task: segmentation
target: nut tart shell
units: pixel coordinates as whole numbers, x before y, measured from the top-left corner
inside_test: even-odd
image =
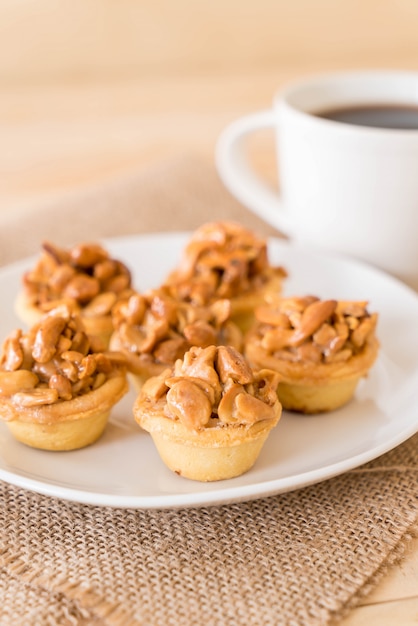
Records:
[[[113,330],[113,325],[111,315],[102,315],[90,316],[84,315],[82,309],[76,309],[82,320],[86,333],[91,337],[99,339],[105,349],[108,347]],[[45,312],[35,305],[31,303],[22,290],[18,295],[15,301],[14,308],[17,316],[29,328],[39,323]],[[65,301],[56,301],[57,306]]]
[[[9,398],[0,398],[0,413],[13,436],[19,441],[25,444],[39,449],[61,451],[78,449],[94,443],[102,434],[107,423],[111,408],[117,403],[128,390],[128,385],[125,373],[115,373],[98,388],[69,400],[60,401],[52,404],[27,407],[19,407]]]
[[[352,399],[360,379],[366,376],[376,359],[379,348],[379,342],[375,336],[371,337],[360,353],[343,362],[329,363],[293,362],[277,358],[263,350],[260,345],[255,333],[250,332],[246,339],[245,355],[254,368],[269,368],[279,373],[281,378],[277,389],[277,393],[283,409],[302,413],[311,414],[332,411],[343,406]]]
[[[134,415],[137,422],[143,429],[149,432],[160,456],[165,465],[178,475],[194,480],[204,482],[223,480],[233,478],[243,474],[253,467],[271,430],[275,427],[281,417],[281,406],[274,419],[257,422],[250,426],[239,425],[229,426],[219,426],[219,419],[211,419],[210,424],[202,430],[192,431],[184,426],[180,421],[170,419],[165,416],[161,407],[145,407],[137,401],[134,406]]]

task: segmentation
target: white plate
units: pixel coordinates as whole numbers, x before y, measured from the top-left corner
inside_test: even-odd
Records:
[[[44,494],[95,505],[140,508],[166,508],[210,505],[253,499],[296,489],[328,478],[356,467],[395,447],[418,431],[418,295],[402,284],[383,273],[361,263],[300,248],[275,240],[270,240],[270,261],[286,266],[290,275],[284,286],[287,295],[312,294],[340,299],[367,299],[370,309],[380,313],[378,332],[382,347],[378,360],[369,377],[360,383],[354,401],[334,413],[310,417],[285,414],[270,436],[255,466],[246,474],[235,479],[207,484],[191,481],[171,473],[161,462],[148,434],[139,429],[132,417],[133,395],[126,396],[115,408],[104,436],[94,445],[79,451],[59,453],[34,450],[14,441],[4,424],[0,424],[0,480]],[[158,285],[177,261],[188,236],[184,233],[129,237],[104,241],[112,255],[125,261],[133,271],[137,288],[141,290]],[[0,269],[0,290],[1,302],[0,339],[19,324],[12,309],[23,271],[33,263],[32,259]]]

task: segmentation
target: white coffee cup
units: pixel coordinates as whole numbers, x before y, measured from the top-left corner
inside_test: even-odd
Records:
[[[239,119],[224,130],[219,139],[216,151],[217,168],[225,185],[240,201],[266,221],[298,242],[340,252],[362,259],[391,273],[418,289],[418,130],[365,126],[322,118],[318,114],[328,111],[359,106],[376,107],[394,106],[415,107],[418,119],[418,72],[368,71],[364,72],[350,72],[312,77],[289,86],[276,95],[272,109],[258,112]],[[280,193],[276,191],[254,171],[248,160],[246,146],[250,134],[265,128],[275,129]]]

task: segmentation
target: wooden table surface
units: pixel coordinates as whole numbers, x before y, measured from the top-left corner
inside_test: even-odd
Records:
[[[47,198],[58,196],[66,191],[136,170],[177,154],[192,153],[212,160],[217,137],[225,125],[243,113],[269,106],[272,90],[290,78],[290,72],[273,72],[254,76],[196,78],[188,80],[151,80],[122,85],[106,84],[10,89],[0,97],[1,154],[0,207],[0,222],[10,210],[32,211]],[[385,626],[418,624],[418,540],[414,539],[397,566],[393,566],[372,594],[341,623],[345,626],[358,626],[373,624]],[[255,148],[259,165],[265,168],[266,175],[272,176],[272,139],[266,135]]]
[[[213,161],[216,141],[223,127],[243,114],[270,106],[274,91],[290,80],[319,71],[373,66],[418,69],[418,4],[410,0],[379,2],[375,0],[329,3],[258,1],[265,31],[255,33],[248,2],[206,3],[203,17],[197,17],[196,3],[186,0],[178,3],[198,25],[191,36],[184,26],[191,23],[168,2],[120,3],[90,1],[61,4],[71,13],[60,16],[53,1],[34,3],[22,0],[18,3],[5,3],[0,9],[0,225],[10,212],[35,211],[44,201],[72,190],[137,170],[178,154],[195,154]],[[418,539],[412,539],[405,552],[368,597],[341,622],[342,626],[382,625],[418,625]],[[168,12],[164,33],[165,41],[178,21],[183,31],[171,46],[151,45],[151,39],[142,38],[142,48],[133,46],[134,34],[127,26],[140,5],[147,32],[154,33],[161,20],[153,6]],[[255,141],[254,154],[258,165],[268,177],[274,177],[273,138],[266,132]],[[309,14],[300,29],[300,11],[310,12],[314,4],[321,13],[321,30],[314,41],[315,13]],[[106,20],[100,21],[102,32],[92,40],[88,26],[106,8]],[[235,45],[226,24],[241,28],[241,37]],[[57,46],[54,53],[44,43],[48,33]],[[141,65],[144,54],[154,55],[146,70]],[[299,49],[307,41],[306,55],[296,54],[295,40]],[[78,32],[81,49],[73,43]],[[115,37],[109,38],[112,26],[117,29]],[[228,58],[221,47],[229,45]],[[278,6],[282,14],[270,15]],[[80,71],[89,62],[89,73]],[[381,25],[371,30],[377,18]],[[352,31],[342,30],[345,22]],[[280,38],[275,36],[281,23]],[[221,14],[223,27],[218,26]]]

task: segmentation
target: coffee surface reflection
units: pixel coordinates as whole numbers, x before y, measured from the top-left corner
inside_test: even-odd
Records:
[[[418,106],[404,106],[396,104],[371,104],[369,105],[343,106],[322,111],[316,112],[315,115],[325,119],[353,125],[380,128],[410,130],[418,130]]]

